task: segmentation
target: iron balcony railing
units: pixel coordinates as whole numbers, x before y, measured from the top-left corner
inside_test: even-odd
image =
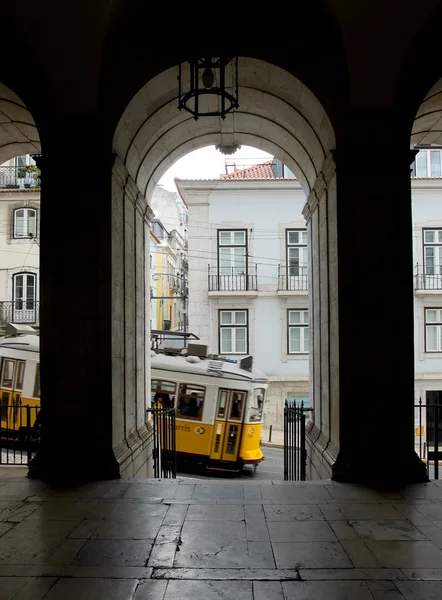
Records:
[[[290,267],[288,270],[285,266],[278,265],[278,291],[308,291],[308,267],[306,266]]]
[[[238,272],[238,269],[233,267],[231,268],[215,269],[208,265],[208,287],[209,291],[232,291],[236,292],[249,291],[258,291],[258,286],[257,265],[255,265],[245,272]]]
[[[17,166],[0,166],[0,188],[19,189],[25,189],[38,187],[38,182],[34,177],[33,173],[28,173],[25,167]]]
[[[417,427],[415,427],[415,449],[418,455],[427,465],[427,474],[430,480],[439,479],[439,471],[441,466],[442,456],[442,404],[423,404],[420,397],[418,404],[415,404],[415,423],[417,423]]]
[[[414,281],[414,285],[416,290],[442,290],[442,276],[441,267],[432,266],[416,265],[415,268]]]
[[[0,324],[4,325],[8,323],[25,324],[39,324],[39,317],[40,303],[39,301],[19,300],[13,301],[0,301]]]

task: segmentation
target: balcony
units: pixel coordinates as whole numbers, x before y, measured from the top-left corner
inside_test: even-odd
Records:
[[[8,166],[0,166],[0,189],[27,189],[39,187],[39,183],[32,172],[27,172],[26,167]]]
[[[441,267],[434,267],[419,265],[415,265],[414,282],[414,286],[415,290],[436,291],[442,291],[442,280]]]
[[[288,274],[287,268],[280,265],[278,267],[278,292],[299,292],[308,291],[308,267],[304,266],[290,267],[290,274]]]
[[[211,292],[239,292],[237,293],[257,292],[258,288],[257,283],[257,265],[252,266],[249,272],[243,273],[232,267],[229,273],[229,269],[224,268],[221,270],[211,268],[209,264],[208,271],[208,291]]]
[[[8,323],[38,325],[39,323],[39,315],[40,301],[35,301],[18,300],[14,301],[0,301],[0,326],[4,326]]]

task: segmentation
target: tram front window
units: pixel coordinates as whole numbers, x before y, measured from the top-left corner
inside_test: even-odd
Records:
[[[250,421],[259,421],[262,419],[262,415],[264,402],[264,398],[265,390],[263,389],[254,389],[253,396],[252,405],[250,408]]]

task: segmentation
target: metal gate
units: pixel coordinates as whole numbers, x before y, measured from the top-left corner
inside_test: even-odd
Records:
[[[306,478],[306,454],[305,431],[305,421],[306,417],[303,401],[298,405],[295,400],[290,402],[286,401],[284,408],[284,480],[289,481],[304,481]]]
[[[427,474],[430,480],[438,480],[440,471],[442,458],[442,404],[438,402],[432,403],[426,402],[425,405],[420,397],[418,404],[414,404],[417,411],[417,416],[415,413],[415,424],[417,420],[417,428],[415,425],[415,449],[420,459],[426,463],[427,469]]]
[[[176,478],[176,438],[175,407],[154,406],[146,411],[152,414],[153,430],[153,452],[152,456],[153,460],[154,474],[154,478]]]
[[[37,417],[40,411],[40,407],[36,406],[21,405],[20,403],[2,403],[0,405],[0,464],[19,465],[27,465],[37,452],[40,441],[40,428]]]

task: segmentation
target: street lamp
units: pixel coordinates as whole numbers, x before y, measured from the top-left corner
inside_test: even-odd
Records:
[[[238,107],[238,57],[206,57],[198,58],[189,61],[190,68],[189,73],[189,90],[185,93],[183,92],[182,71],[182,63],[179,64],[178,80],[179,84],[178,101],[178,110],[184,109],[193,115],[196,121],[200,116],[219,116],[224,120],[227,113]],[[226,67],[231,63],[232,69],[232,76],[230,84],[231,93],[226,90]],[[205,98],[204,107],[201,106],[201,98]],[[216,105],[212,100],[216,99]]]

